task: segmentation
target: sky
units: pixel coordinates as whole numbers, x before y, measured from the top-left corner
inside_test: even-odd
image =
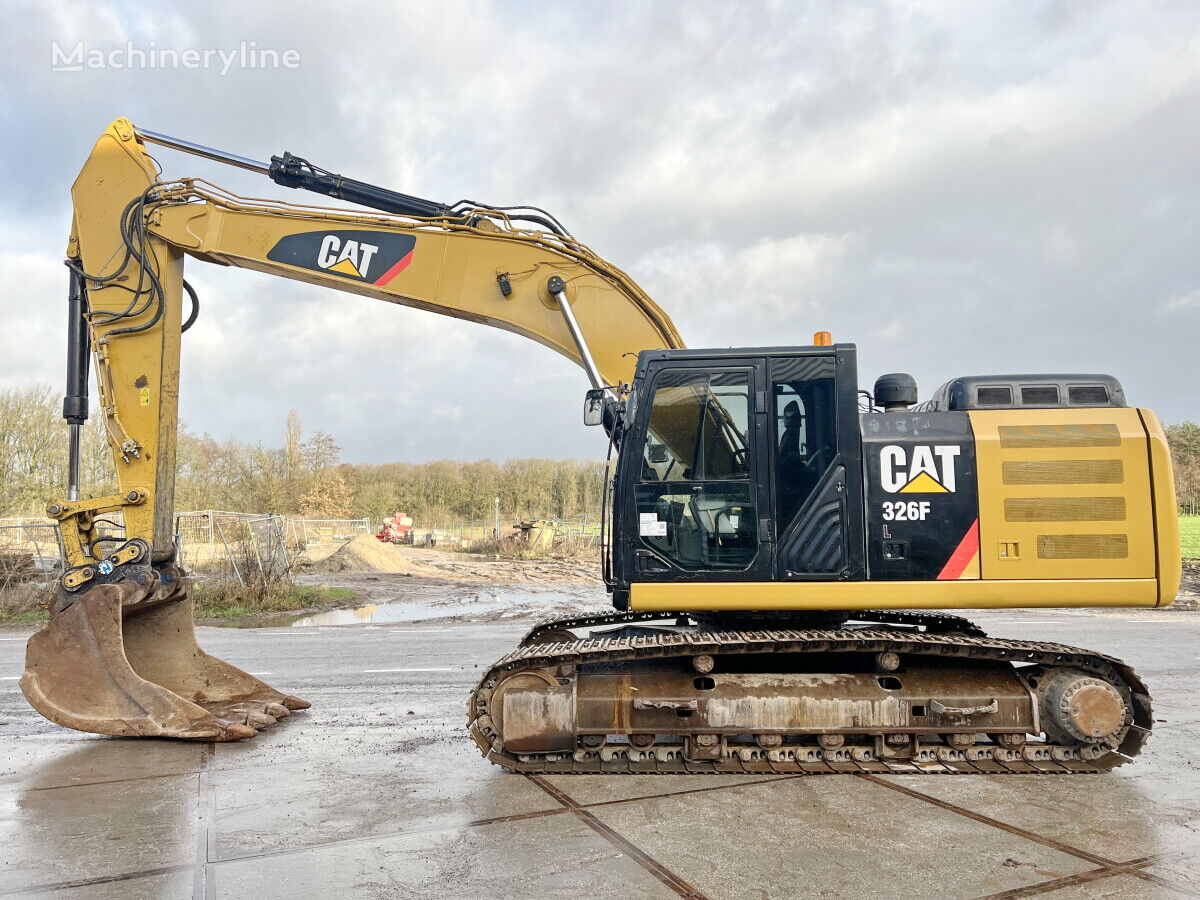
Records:
[[[807,344],[817,329],[858,345],[861,385],[888,371],[912,372],[924,398],[950,377],[1007,372],[1105,372],[1121,378],[1131,404],[1155,408],[1166,422],[1200,419],[1200,5],[1193,2],[417,3],[119,3],[10,0],[0,44],[0,268],[0,387],[63,383],[69,187],[98,134],[115,118],[261,160],[288,150],[352,177],[448,203],[464,197],[549,208],[575,235],[633,276],[670,315],[690,347]],[[522,457],[603,458],[604,437],[581,424],[584,372],[543,346],[498,330],[263,275],[192,262],[187,273],[204,301],[200,321],[184,338],[181,417],[192,431],[279,446],[289,409],[310,429],[332,433],[352,463]],[[252,41],[254,49],[295,50],[294,69],[207,68],[54,70],[55,52],[160,48],[230,50]],[[242,194],[304,200],[262,177],[156,148],[165,176],[203,176]]]

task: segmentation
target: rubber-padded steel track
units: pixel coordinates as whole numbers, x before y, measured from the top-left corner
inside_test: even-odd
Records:
[[[929,773],[966,774],[1027,773],[1063,774],[1107,772],[1138,754],[1152,725],[1150,697],[1144,685],[1131,668],[1115,658],[1056,643],[1010,640],[957,633],[938,633],[944,622],[920,622],[935,629],[897,628],[778,629],[746,631],[707,630],[650,633],[629,637],[591,637],[570,641],[536,643],[538,638],[552,631],[624,623],[690,618],[687,614],[616,613],[561,620],[536,626],[522,645],[489,668],[469,700],[467,726],[487,760],[515,771],[548,774],[599,773],[660,774],[736,774]],[[702,761],[684,758],[683,748],[656,748],[654,754],[625,745],[569,753],[515,754],[506,751],[492,721],[488,702],[497,683],[511,675],[548,666],[730,654],[861,652],[875,654],[888,651],[909,655],[958,659],[965,663],[990,661],[1080,668],[1107,679],[1128,692],[1133,719],[1119,746],[1097,745],[1070,746],[1035,741],[1014,750],[988,744],[961,750],[942,745],[921,747],[911,761],[878,760],[868,748],[822,749],[814,746],[786,745],[777,749],[739,746],[723,759]],[[912,618],[957,619],[930,614],[887,613],[914,626]]]

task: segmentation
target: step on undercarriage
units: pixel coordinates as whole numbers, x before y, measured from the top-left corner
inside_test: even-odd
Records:
[[[900,610],[856,613],[713,615],[686,613],[609,613],[559,620],[534,627],[517,648],[490,668],[469,700],[469,732],[487,759],[510,770],[531,773],[737,773],[1091,773],[1108,771],[1136,756],[1152,725],[1149,692],[1131,668],[1111,657],[1059,644],[991,638],[966,618]]]

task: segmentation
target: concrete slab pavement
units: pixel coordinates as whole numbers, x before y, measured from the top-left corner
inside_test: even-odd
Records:
[[[464,733],[465,699],[482,666],[512,646],[527,622],[284,629],[202,629],[201,645],[314,702],[313,708],[244,743],[211,746],[154,741],[124,741],[70,733],[42,720],[25,705],[13,679],[0,685],[0,895],[59,897],[599,897],[837,897],[879,894],[895,897],[1200,897],[1200,719],[1193,700],[1200,688],[1200,614],[1015,611],[974,615],[992,633],[1070,641],[1122,656],[1144,674],[1155,697],[1156,733],[1137,763],[1105,776],[585,777],[525,778],[486,765]],[[23,643],[0,641],[0,677],[19,675]]]

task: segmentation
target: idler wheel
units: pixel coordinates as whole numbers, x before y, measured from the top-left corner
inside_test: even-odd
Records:
[[[1127,723],[1129,712],[1125,699],[1115,686],[1104,680],[1075,669],[1063,669],[1042,680],[1039,689],[1042,699],[1044,726],[1051,737],[1060,740],[1091,743],[1110,740],[1118,735]]]

